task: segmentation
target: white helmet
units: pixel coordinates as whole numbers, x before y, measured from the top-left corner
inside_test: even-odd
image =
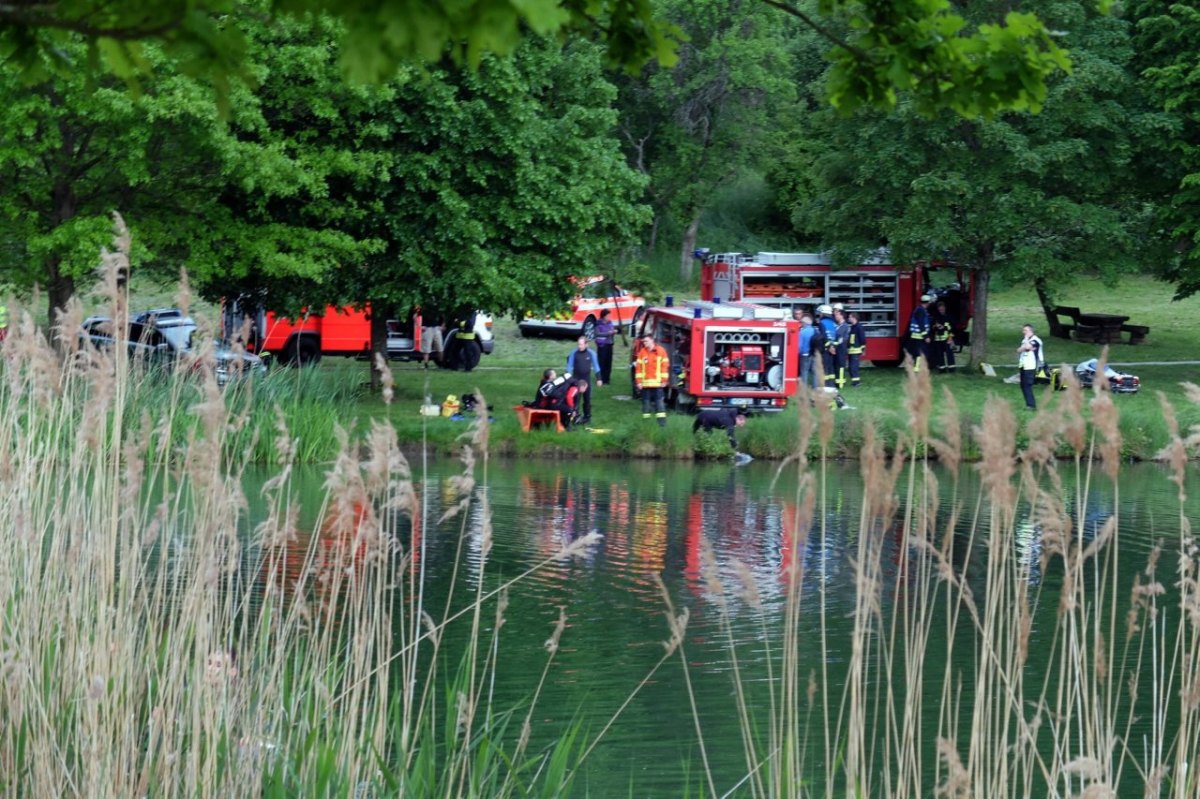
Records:
[[[832,309],[835,311],[844,311],[844,307],[843,303],[837,302],[832,304]]]
[[[920,302],[925,303],[933,302],[934,298],[931,294],[925,294],[920,297]]]
[[[826,304],[821,304],[817,310],[820,315],[827,316],[832,315],[832,309],[830,305]]]

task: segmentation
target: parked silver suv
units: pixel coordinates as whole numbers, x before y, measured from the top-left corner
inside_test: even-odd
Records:
[[[176,308],[164,308],[141,312],[131,316],[126,336],[120,338],[127,346],[130,357],[151,366],[171,367],[180,358],[194,358],[193,335],[197,328],[195,321]],[[215,343],[214,354],[215,362],[214,371],[218,385],[224,386],[234,377],[266,374],[266,362],[257,355],[233,348],[228,342],[218,339]],[[110,317],[94,316],[83,321],[81,335],[99,348],[110,349],[118,342]]]

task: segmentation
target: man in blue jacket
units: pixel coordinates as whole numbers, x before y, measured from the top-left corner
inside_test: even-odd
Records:
[[[597,386],[602,386],[600,363],[595,350],[589,348],[589,339],[585,336],[580,336],[577,341],[577,348],[568,355],[566,363],[566,371],[577,381],[581,380],[587,383],[588,387],[582,393],[581,423],[589,423],[591,418],[591,395],[590,388],[593,380]]]
[[[811,316],[796,308],[793,313],[794,317],[801,325],[798,340],[799,370],[798,374],[800,383],[812,389],[816,388],[815,368],[812,347],[814,337],[816,330]]]

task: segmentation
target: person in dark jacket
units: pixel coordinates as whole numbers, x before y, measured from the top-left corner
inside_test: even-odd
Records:
[[[556,371],[552,368],[547,368],[543,374],[533,401],[522,403],[527,407],[545,409],[550,407],[552,393],[558,378]]]
[[[736,451],[737,445],[735,433],[736,428],[743,426],[747,417],[733,408],[705,408],[698,413],[693,424],[693,433],[700,430],[709,431],[719,427],[724,428],[728,437],[731,447]]]
[[[610,320],[611,312],[607,309],[603,309],[600,313],[600,317],[594,329],[595,340],[599,365],[599,385],[611,383],[611,373],[613,354],[614,338],[616,331],[616,325]]]
[[[866,335],[865,328],[859,319],[857,313],[852,311],[847,317],[850,328],[847,345],[849,378],[851,387],[857,387],[861,384],[860,373],[861,358],[865,350],[865,341]]]
[[[956,366],[953,341],[955,322],[948,310],[945,301],[938,301],[931,315],[932,349],[932,361],[937,370],[942,373],[955,370]]]
[[[831,350],[833,354],[835,385],[839,392],[845,385],[848,376],[849,358],[849,340],[851,332],[851,326],[844,311],[840,309],[834,309],[834,320],[836,325],[834,338],[830,342]]]
[[[600,375],[600,365],[596,352],[589,348],[589,339],[585,336],[580,336],[577,341],[577,348],[568,355],[566,362],[566,370],[576,380],[582,380],[590,384],[594,382],[598,386],[603,386],[603,381]],[[585,391],[582,398],[583,404],[581,421],[587,423],[591,418],[591,408],[590,391]]]
[[[926,294],[920,297],[919,303],[913,310],[910,316],[908,334],[905,340],[905,348],[913,362],[915,372],[922,368],[922,359],[927,365],[929,360],[929,346],[931,342],[931,319],[928,306],[934,299],[932,295]]]
[[[836,339],[837,324],[833,317],[833,307],[827,303],[818,307],[819,321],[816,323],[820,326],[824,344],[821,349],[822,366],[824,373],[824,383],[826,387],[834,387],[836,378],[834,352],[836,348],[833,343]]]
[[[589,388],[589,381],[581,379],[573,379],[568,377],[560,382],[556,381],[550,396],[550,409],[559,411],[563,427],[569,430],[575,424],[586,423],[579,409],[585,401]]]

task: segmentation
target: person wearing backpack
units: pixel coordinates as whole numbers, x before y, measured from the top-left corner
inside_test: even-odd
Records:
[[[1033,388],[1038,370],[1044,368],[1044,353],[1042,340],[1036,335],[1032,325],[1026,324],[1022,329],[1024,338],[1017,350],[1018,354],[1020,373],[1020,383],[1027,409],[1036,411],[1036,401]]]

